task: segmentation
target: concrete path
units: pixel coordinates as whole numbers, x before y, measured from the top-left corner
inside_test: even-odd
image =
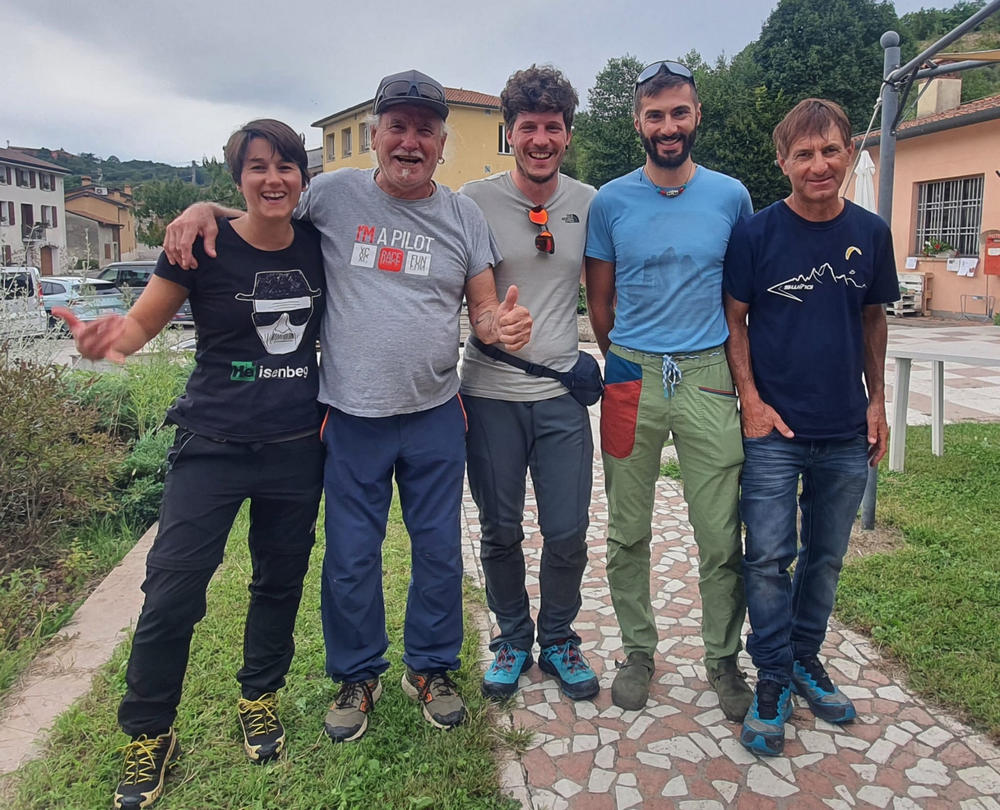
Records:
[[[41,754],[47,732],[56,718],[89,690],[93,676],[130,632],[141,607],[143,595],[139,589],[145,570],[145,558],[155,535],[154,527],[147,531],[119,564],[89,597],[55,638],[47,645],[5,700],[0,715],[0,777],[14,771],[23,763]]]
[[[1000,420],[1000,368],[947,363],[944,367],[945,385],[945,422]],[[930,341],[940,350],[961,353],[963,343],[970,348],[996,347],[994,353],[1000,350],[1000,327],[974,324],[946,325],[939,320],[935,326],[916,327],[902,324],[890,319],[889,345],[900,348]],[[931,421],[931,362],[912,362],[907,419],[907,425],[928,425]],[[889,358],[886,365],[887,413],[892,414],[893,388],[895,377],[895,361]]]
[[[658,482],[653,528],[654,606],[661,635],[650,699],[644,711],[624,712],[610,703],[615,658],[624,658],[605,574],[607,508],[599,452],[595,450],[594,485],[589,535],[590,561],[584,576],[582,610],[575,625],[590,663],[600,676],[602,691],[594,701],[573,702],[561,695],[554,680],[534,666],[521,680],[522,687],[505,722],[534,731],[529,749],[502,768],[505,789],[529,810],[622,810],[626,808],[700,810],[791,808],[960,808],[964,810],[1000,810],[1000,751],[985,738],[914,697],[880,665],[878,653],[867,640],[834,622],[822,652],[833,675],[858,706],[859,721],[843,728],[815,719],[799,698],[788,730],[785,757],[766,759],[749,754],[738,741],[738,725],[726,721],[706,683],[702,659],[697,552],[679,484],[665,477]],[[1000,374],[950,366],[945,380],[952,419],[1000,419]],[[529,487],[524,524],[529,590],[536,611],[541,540],[533,494]],[[466,489],[463,514],[467,571],[484,584],[478,557],[478,512]],[[1000,339],[1000,329],[989,327],[944,327],[942,338]],[[911,393],[915,424],[928,418],[919,397]],[[911,330],[892,324],[890,341],[907,340]],[[590,409],[597,447],[599,409]],[[482,652],[484,667],[491,659],[486,632]],[[915,391],[922,383],[915,363],[912,384]],[[742,655],[747,671],[752,671],[748,656]]]

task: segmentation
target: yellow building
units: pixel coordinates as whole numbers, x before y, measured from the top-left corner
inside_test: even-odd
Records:
[[[461,89],[445,88],[449,112],[447,123],[449,132],[444,155],[445,163],[437,168],[433,179],[455,190],[465,182],[514,168],[514,159],[505,137],[499,97]],[[371,112],[374,99],[369,99],[315,122],[313,126],[323,128],[323,171],[332,171],[342,167],[370,168],[376,165],[376,159],[371,147],[369,130],[366,121]]]
[[[80,222],[68,239],[70,249],[80,259],[88,249],[103,268],[109,262],[134,257],[137,248],[136,227],[134,212],[135,206],[130,185],[122,190],[94,185],[90,177],[82,176],[81,187],[65,193],[65,207],[67,212],[95,224],[101,234],[96,241],[91,237],[86,248],[80,240],[85,229],[89,227],[86,223]],[[108,237],[103,236],[104,230],[108,232]]]

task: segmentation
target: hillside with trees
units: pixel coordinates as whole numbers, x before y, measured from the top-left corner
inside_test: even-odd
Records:
[[[781,0],[763,25],[760,36],[729,60],[723,56],[709,65],[696,50],[676,57],[694,70],[703,113],[693,154],[705,166],[740,178],[749,190],[757,209],[787,194],[787,181],[775,164],[771,133],[778,121],[796,102],[809,95],[838,100],[848,113],[855,132],[864,132],[875,109],[883,70],[883,51],[878,41],[886,30],[896,30],[902,37],[902,60],[906,62],[987,4],[983,0],[962,0],[948,9],[924,9],[898,17],[892,3],[879,0]],[[628,55],[610,59],[588,94],[588,109],[577,116],[571,165],[579,178],[597,186],[640,165],[644,157],[632,124],[632,96],[634,80],[644,61]],[[1000,15],[993,15],[948,48],[953,51],[983,50],[1000,47]],[[964,72],[962,101],[967,101],[1000,92],[1000,66]]]

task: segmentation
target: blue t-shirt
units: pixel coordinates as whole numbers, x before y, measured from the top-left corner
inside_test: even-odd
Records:
[[[671,198],[660,195],[641,168],[605,184],[598,191],[589,213],[586,256],[615,264],[616,312],[610,338],[613,343],[632,349],[657,354],[689,352],[721,345],[728,336],[721,295],[723,260],[731,232],[738,221],[752,213],[751,199],[745,187],[733,178],[699,166],[681,194]]]
[[[899,294],[890,230],[881,218],[846,200],[844,210],[832,220],[820,222],[807,221],[792,211],[784,201],[778,201],[739,225],[732,234],[725,262],[724,289],[734,298],[749,305],[748,332],[750,356],[756,386],[763,401],[772,406],[801,440],[850,438],[866,431],[867,396],[863,383],[864,359],[862,307],[898,300]]]

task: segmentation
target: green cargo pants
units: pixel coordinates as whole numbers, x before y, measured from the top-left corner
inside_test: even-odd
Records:
[[[719,347],[695,353],[661,357],[612,345],[605,361],[606,388],[601,412],[601,443],[609,510],[607,570],[612,600],[622,634],[625,654],[639,650],[653,656],[658,640],[650,596],[650,564],[651,520],[662,449],[667,437],[672,434],[682,472],[684,493],[699,552],[699,585],[702,601],[702,632],[707,666],[734,655],[740,650],[745,604],[741,567],[742,549],[738,511],[739,478],[743,457],[741,433],[735,392],[723,349]]]

